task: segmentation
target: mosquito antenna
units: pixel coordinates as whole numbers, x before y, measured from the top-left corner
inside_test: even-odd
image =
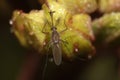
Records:
[[[55,13],[55,11],[50,11],[49,13],[51,17],[52,27],[54,26],[53,19],[53,13]]]

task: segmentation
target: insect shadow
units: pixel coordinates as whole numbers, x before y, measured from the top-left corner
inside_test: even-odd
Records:
[[[66,41],[65,41],[60,38],[60,34],[67,30],[68,29],[65,23],[65,22],[64,20],[65,27],[66,28],[59,32],[57,30],[57,25],[59,24],[60,20],[60,18],[57,19],[55,24],[54,25],[53,19],[53,15],[55,12],[56,11],[51,11],[49,12],[51,19],[51,25],[47,20],[42,29],[42,33],[46,34],[46,35],[50,33],[45,31],[46,24],[48,24],[51,28],[50,27],[51,31],[51,35],[50,40],[48,43],[48,51],[51,46],[52,49],[53,59],[56,65],[60,65],[62,61],[62,56],[61,43],[66,43]]]

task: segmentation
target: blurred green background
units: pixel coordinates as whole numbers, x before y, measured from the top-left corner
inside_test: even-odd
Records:
[[[30,52],[26,49],[21,46],[15,36],[10,32],[10,28],[9,21],[10,20],[12,16],[12,12],[17,9],[19,10],[23,10],[24,12],[28,12],[33,9],[41,9],[41,5],[38,2],[38,0],[23,0],[25,1],[17,0],[0,0],[0,27],[1,25],[0,34],[0,80],[41,80],[41,73],[42,75],[41,69],[44,65],[44,61],[43,59],[43,64],[38,54],[31,54],[34,52]],[[47,67],[45,76],[45,80],[119,80],[120,73],[119,66],[119,58],[116,51],[108,49],[104,48],[104,49],[99,46],[96,51],[97,51],[96,55],[93,59],[84,61],[78,60],[72,62],[68,62],[66,61],[58,67],[52,63],[48,62],[48,66]],[[29,78],[20,78],[21,76],[25,76],[24,73],[28,73],[24,71],[30,71],[29,69],[34,69],[33,73],[30,73],[33,75],[28,75]],[[34,76],[35,77],[30,78],[32,77],[30,76]],[[28,64],[29,66],[25,65]],[[34,64],[34,67],[30,67],[33,66]],[[26,67],[28,67],[28,70],[27,69]],[[31,63],[26,63],[29,62]],[[40,66],[39,64],[40,62]]]

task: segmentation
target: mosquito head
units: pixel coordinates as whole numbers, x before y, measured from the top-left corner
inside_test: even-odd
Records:
[[[56,31],[58,29],[56,27],[52,27],[51,29],[52,31]]]
[[[51,17],[52,20],[53,18],[53,13],[55,13],[55,11],[50,11],[49,13]]]
[[[49,12],[50,16],[53,16],[53,13],[55,13],[55,11],[51,11]]]

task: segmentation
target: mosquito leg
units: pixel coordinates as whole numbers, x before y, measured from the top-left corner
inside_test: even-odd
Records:
[[[67,30],[68,28],[65,22],[65,18],[64,21],[65,29],[60,32],[60,34]],[[66,15],[67,15],[67,14],[66,13]],[[66,19],[66,16],[65,17]]]
[[[60,21],[60,18],[58,18],[55,24],[55,26],[56,28],[59,23]]]
[[[50,24],[48,21],[49,20],[47,20],[44,25],[42,29],[42,33],[47,34],[48,34],[50,33],[45,31],[46,25],[47,24],[51,25]]]
[[[44,30],[46,26],[47,23],[45,23],[42,29],[42,33],[47,34],[49,33],[44,31]]]
[[[61,41],[62,45],[64,45],[64,47],[68,50],[66,51],[70,51],[70,48],[68,47],[69,45],[68,46],[69,43],[68,42],[64,40],[60,40],[60,43]]]
[[[44,80],[47,67],[48,63],[47,65],[48,61],[48,56],[49,56],[48,52],[50,48],[53,44],[52,41],[49,41],[47,45],[47,51],[46,58],[43,70],[42,75],[42,80]]]
[[[69,44],[67,41],[63,40],[60,39],[60,42],[67,44]]]
[[[65,25],[65,29],[60,32],[60,34],[64,32],[68,29],[67,25],[64,23]]]
[[[53,44],[53,42],[51,41],[49,41],[46,46],[47,54],[50,48]]]
[[[47,67],[48,58],[48,54],[47,53],[46,58],[43,70],[42,75],[42,80],[44,80]]]
[[[70,51],[67,46],[69,43],[67,41],[63,40],[60,39],[60,42],[62,42],[68,50],[69,51]]]

